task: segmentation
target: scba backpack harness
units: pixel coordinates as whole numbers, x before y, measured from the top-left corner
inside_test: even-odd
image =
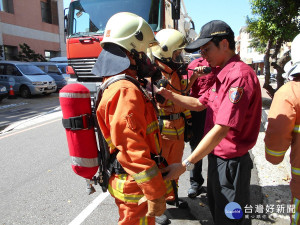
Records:
[[[96,98],[91,99],[90,91],[83,84],[67,84],[59,93],[59,98],[63,116],[62,123],[66,131],[69,153],[72,160],[72,170],[78,175],[85,178],[87,183],[87,191],[89,195],[95,192],[95,190],[92,184],[101,186],[103,192],[106,192],[108,188],[109,179],[112,173],[118,173],[116,174],[126,173],[116,158],[118,150],[112,154],[110,154],[108,145],[104,138],[97,121],[96,115],[96,111],[102,97],[103,93],[108,86],[120,80],[127,80],[136,85],[143,94],[147,100],[151,101],[156,109],[156,104],[152,101],[147,92],[140,84],[137,80],[127,75],[121,74],[110,78],[99,87],[97,91]],[[166,160],[160,155],[151,154],[151,158],[155,161],[158,166],[161,165],[167,166]],[[178,199],[177,188],[174,189],[176,199]],[[95,177],[95,175],[99,170],[99,175]]]

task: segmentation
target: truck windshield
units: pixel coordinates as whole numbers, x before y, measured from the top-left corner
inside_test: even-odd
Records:
[[[131,12],[136,14],[140,16],[146,20],[150,25],[154,31],[161,30],[162,0],[96,0],[80,0],[71,2],[69,9],[68,31],[68,35],[71,36],[99,35],[103,34],[107,22],[110,17],[116,13],[121,12]]]

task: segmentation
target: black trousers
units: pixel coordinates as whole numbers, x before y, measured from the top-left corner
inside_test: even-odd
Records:
[[[244,209],[246,205],[250,206],[250,188],[251,170],[253,167],[253,163],[250,157],[249,152],[243,156],[236,158],[226,160],[211,154],[208,155],[208,167],[207,192],[209,207],[216,225],[247,224],[251,224],[251,219],[245,219],[244,216],[239,220],[229,219],[226,215],[224,210],[226,205],[231,202],[235,202],[238,203],[243,211],[243,215],[245,215]]]
[[[191,152],[193,152],[203,137],[204,133],[204,128],[206,116],[206,110],[204,110],[199,112],[193,111],[191,111],[192,119],[192,126],[193,136],[190,142],[191,150]],[[200,188],[203,184],[204,183],[204,179],[202,175],[202,160],[201,160],[196,163],[194,168],[190,173],[190,181],[191,187],[195,188],[196,189]]]

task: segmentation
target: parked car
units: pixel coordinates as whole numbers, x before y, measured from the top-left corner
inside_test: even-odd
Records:
[[[53,78],[48,75],[38,67],[27,62],[11,61],[0,61],[0,84],[5,86],[8,91],[11,85],[15,94],[20,94],[21,97],[28,98],[32,95],[43,94],[48,95],[57,91],[57,86]]]
[[[63,74],[59,68],[58,67],[56,63],[50,62],[29,62],[32,64],[38,67],[53,78],[55,81],[57,85],[57,90],[59,90],[63,88],[67,83],[66,79],[64,78]]]
[[[1,85],[0,86],[0,102],[5,98],[9,97],[8,96],[8,91],[5,86]]]
[[[200,55],[199,52],[195,52],[193,53],[188,53],[184,55],[184,61],[187,63],[189,63],[198,58],[201,57],[201,53]]]
[[[52,58],[48,61],[52,62],[63,63],[67,63],[68,61],[67,57],[56,57]]]
[[[69,76],[71,75],[67,74],[66,69],[68,65],[68,63],[56,63],[56,64],[61,71],[66,81],[68,82],[68,79],[71,77]]]

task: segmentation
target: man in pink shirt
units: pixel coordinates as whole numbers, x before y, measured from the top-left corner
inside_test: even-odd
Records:
[[[188,96],[181,96],[162,88],[159,93],[173,102],[193,111],[199,111],[207,109],[207,114],[205,126],[205,135],[191,155],[181,163],[173,164],[161,172],[169,172],[165,179],[171,179],[176,178],[186,170],[191,171],[196,163],[208,154],[208,172],[207,189],[209,205],[215,224],[222,224],[226,225],[235,224],[251,224],[250,219],[245,219],[245,206],[250,204],[250,185],[251,171],[253,164],[248,152],[255,144],[259,133],[261,117],[261,108],[262,102],[260,85],[256,75],[253,69],[240,60],[239,56],[235,54],[235,47],[234,34],[232,30],[225,22],[218,20],[214,20],[202,26],[199,38],[186,47],[185,50],[192,52],[200,48],[202,55],[212,67],[219,66],[221,69],[212,88],[205,92],[199,99]]]
[[[204,128],[206,116],[206,109],[202,111],[191,111],[192,119],[191,117],[192,123],[192,130],[193,134],[191,139],[189,143],[192,151],[193,152],[203,137],[204,133]],[[211,72],[204,76],[197,78],[191,87],[190,92],[190,96],[197,98],[201,97],[214,83],[217,75],[220,71],[220,67],[212,67]],[[190,187],[188,191],[188,197],[193,198],[206,191],[202,186],[204,182],[204,179],[202,175],[202,160],[199,160],[195,165],[194,169],[190,173]],[[207,61],[202,57],[201,57],[192,61],[188,66],[188,75],[189,79],[193,74],[194,72],[193,70],[197,67],[210,67]]]

